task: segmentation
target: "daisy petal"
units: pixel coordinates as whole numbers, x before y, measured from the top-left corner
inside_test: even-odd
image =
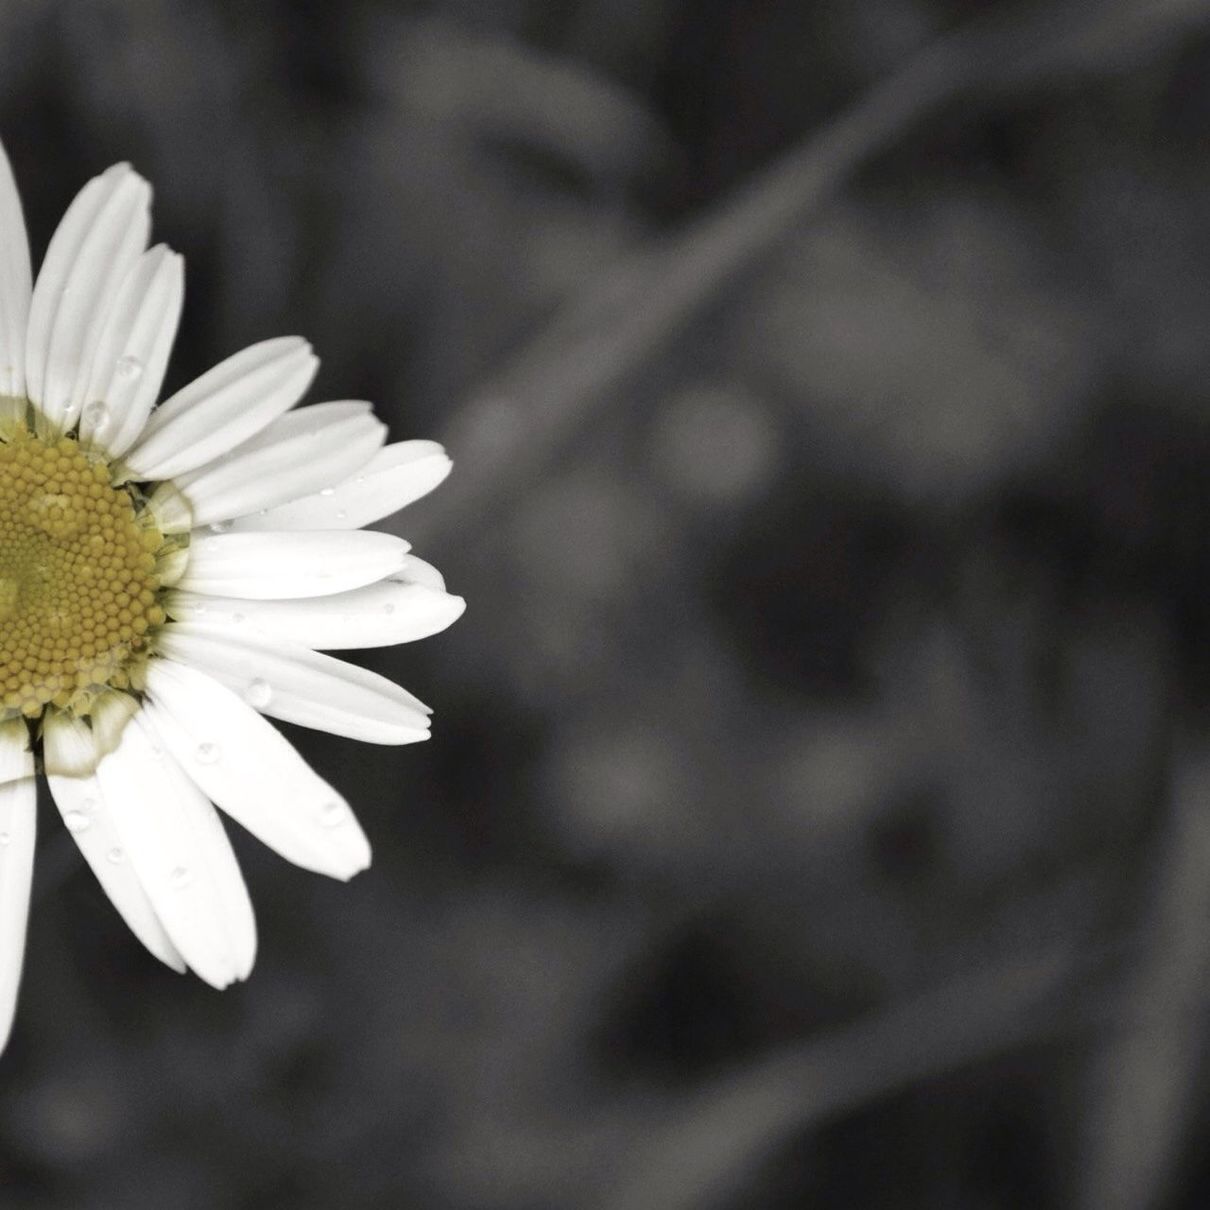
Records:
[[[103,757],[96,774],[127,853],[168,935],[192,970],[214,987],[223,988],[239,977],[247,949],[233,942],[228,923],[238,912],[227,900],[242,891],[242,880],[234,888],[226,871],[214,871],[206,830],[198,824],[209,806],[200,790],[183,775],[171,757],[160,749],[141,714],[128,721],[117,749]]]
[[[174,758],[163,753],[165,768],[176,787],[176,796],[189,818],[200,862],[204,864],[215,888],[214,908],[225,932],[235,966],[236,979],[246,979],[254,964],[257,946],[255,916],[247,888],[219,814],[209,800],[187,776]],[[157,733],[157,747],[165,747]]]
[[[20,412],[24,413],[25,374],[24,369],[25,343],[32,280],[29,248],[21,204],[7,157],[0,146],[0,397],[20,400]]]
[[[379,580],[399,571],[409,546],[399,538],[373,531],[357,531],[350,533],[194,533],[190,542],[188,566],[177,587],[193,592],[258,600],[306,598],[341,592]]]
[[[175,482],[192,505],[194,525],[208,525],[267,508],[337,481],[368,462],[385,440],[386,426],[374,418],[367,403],[349,401],[325,403],[290,412],[273,421],[256,437],[189,475],[178,478]]]
[[[146,247],[150,226],[150,186],[126,164],[117,164],[87,184],[73,201],[51,240],[32,294],[26,349],[27,397],[39,407],[39,434],[44,436],[70,426],[78,417],[92,364],[93,353],[117,286]]]
[[[225,628],[195,623],[179,623],[166,627],[158,638],[158,649],[169,658],[202,670],[264,713],[289,722],[372,743],[403,744],[429,739],[429,709],[388,678],[301,646],[282,643],[254,634],[231,635]]]
[[[441,572],[434,566],[414,555],[410,555],[405,558],[403,571],[395,579],[419,585],[440,592],[446,592],[446,582]]]
[[[177,759],[208,796],[260,840],[291,862],[308,869],[345,880],[370,864],[369,844],[344,800],[308,766],[283,736],[239,696],[202,672],[165,658],[150,661],[147,679],[149,699],[145,707],[154,728]]]
[[[80,422],[80,439],[87,446],[97,445],[113,457],[122,454],[139,435],[159,393],[180,316],[183,300],[183,258],[159,244],[139,257],[119,288],[93,359]]]
[[[207,597],[183,591],[172,592],[164,602],[169,616],[177,620],[237,625],[237,614],[251,629],[283,641],[318,650],[335,650],[378,647],[411,642],[442,631],[465,612],[464,599],[406,578],[406,570],[385,580],[349,591],[322,597],[284,601],[252,601],[227,597]],[[421,563],[408,556],[408,562]]]
[[[263,341],[229,357],[169,398],[152,414],[138,443],[125,460],[134,477],[144,480],[166,480],[195,469],[251,437],[296,403],[308,388],[319,363],[307,342],[295,336]]]
[[[181,973],[186,969],[184,959],[168,937],[127,855],[96,776],[74,777],[49,773],[47,778],[54,802],[81,852],[105,892],[131,931],[156,958]],[[55,762],[67,766],[87,766],[94,758],[92,734],[87,725],[64,714],[49,715],[44,732],[45,747],[56,752]]]
[[[36,787],[33,756],[28,749],[28,736],[19,720],[0,729],[0,762],[7,771],[20,770],[21,775],[0,785],[0,943],[0,1051],[6,1046],[11,1030],[23,963],[36,833]]]
[[[283,530],[310,530],[357,529],[391,515],[431,491],[447,477],[452,465],[442,446],[433,441],[413,440],[389,445],[379,451],[353,475],[331,488],[302,495],[254,517],[247,517],[235,522],[234,529]]]

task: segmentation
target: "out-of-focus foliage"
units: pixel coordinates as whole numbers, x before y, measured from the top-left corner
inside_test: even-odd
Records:
[[[860,1207],[1201,1207],[1210,1199],[1197,1141],[1207,1128],[1203,1071],[1210,790],[1205,731],[1210,642],[1210,239],[1210,40],[1196,32],[1153,41],[1141,16],[1137,54],[1091,36],[1079,80],[1052,73],[983,105],[946,107],[883,152],[581,424],[536,482],[521,477],[500,508],[424,547],[471,608],[446,637],[364,658],[436,707],[435,739],[422,749],[374,750],[299,732],[291,737],[355,802],[375,845],[375,867],[345,888],[302,875],[236,837],[261,922],[261,957],[250,983],[220,995],[160,968],[129,936],[47,816],[18,1029],[0,1068],[0,1203],[6,1207],[427,1207],[466,1210]],[[459,402],[619,261],[711,211],[920,48],[989,7],[952,0],[580,0],[252,5],[178,0],[68,0],[0,8],[0,119],[38,251],[81,180],[127,157],[156,184],[156,232],[187,255],[189,290],[174,382],[255,339],[303,331],[324,357],[318,395],[373,397],[396,437],[465,432],[491,444],[508,406],[454,426]],[[1059,969],[1041,1017],[994,1010],[1043,957]],[[916,997],[990,970],[1000,985],[921,1013]],[[1000,4],[1006,32],[1046,14]]]

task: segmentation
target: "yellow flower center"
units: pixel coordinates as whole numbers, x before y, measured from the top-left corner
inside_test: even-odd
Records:
[[[74,437],[43,440],[18,423],[0,432],[0,718],[38,717],[49,704],[84,715],[100,691],[138,686],[140,665],[146,658],[151,630],[166,620],[157,596],[162,583],[156,568],[166,542],[136,488],[112,485],[110,466],[98,455],[85,452]]]

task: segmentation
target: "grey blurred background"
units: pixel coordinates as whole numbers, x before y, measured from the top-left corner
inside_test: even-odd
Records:
[[[112,161],[129,158],[156,185],[155,232],[187,256],[187,302],[169,389],[251,341],[299,331],[325,359],[313,398],[374,398],[393,436],[444,439],[457,465],[447,487],[392,522],[470,603],[454,630],[422,644],[364,655],[436,708],[435,739],[423,747],[376,749],[291,730],[307,757],[350,795],[375,846],[375,866],[346,887],[304,874],[236,835],[262,931],[252,980],[221,995],[159,967],[126,932],[60,828],[44,815],[25,981],[13,1043],[0,1064],[0,1206],[11,1207],[524,1210],[781,1210],[785,1208],[1192,1210],[1210,1205],[1207,1013],[1210,1008],[1210,240],[1210,6],[1188,0],[1019,4],[957,0],[532,0],[241,4],[233,0],[67,0],[0,7],[0,129],[21,185],[36,256],[77,187]]]

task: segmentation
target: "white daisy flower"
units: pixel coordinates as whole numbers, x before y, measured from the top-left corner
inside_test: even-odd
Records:
[[[22,962],[35,840],[35,776],[42,771],[68,830],[117,910],[153,955],[220,988],[249,974],[257,945],[252,907],[215,804],[288,860],[343,880],[369,865],[370,845],[342,796],[312,771],[265,715],[375,743],[403,744],[428,738],[430,710],[384,677],[318,652],[405,643],[443,630],[464,611],[437,573],[391,534],[361,530],[435,488],[451,469],[442,447],[426,440],[384,444],[386,431],[365,402],[337,401],[292,410],[314,377],[317,361],[305,340],[271,339],[234,354],[155,408],[184,296],[182,259],[162,244],[148,249],[150,186],[125,163],[88,182],[66,211],[34,285],[21,207],[7,160],[0,148],[0,1048],[10,1033]]]

